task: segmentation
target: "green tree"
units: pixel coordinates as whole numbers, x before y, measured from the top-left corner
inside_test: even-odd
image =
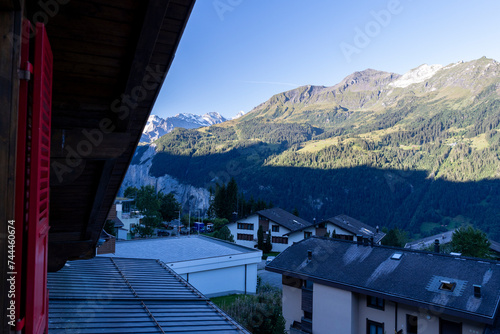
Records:
[[[234,178],[232,177],[228,183],[226,189],[226,202],[227,210],[230,216],[225,218],[231,219],[233,215],[233,213],[238,211],[238,187],[236,182]]]
[[[130,186],[126,188],[124,192],[124,197],[129,198],[136,198],[137,194],[139,190],[138,188],[131,186]]]
[[[108,219],[108,221],[107,219],[103,228],[107,233],[112,235],[116,237],[116,230],[114,226],[114,222],[113,221]]]
[[[164,196],[161,192],[159,197],[160,201],[160,208],[159,210],[164,221],[171,221],[176,218],[178,217],[178,213],[181,207],[180,203],[176,200],[174,195],[172,192]]]
[[[257,232],[257,248],[261,250],[265,249],[264,248],[264,232],[262,226],[263,225],[260,225]]]
[[[227,241],[234,242],[234,237],[227,226],[223,226],[220,230],[215,232],[213,235],[216,238]]]
[[[156,227],[161,223],[160,202],[159,197],[162,194],[157,195],[154,186],[142,186],[140,190],[137,192],[136,201],[136,207],[144,216],[141,220],[141,224],[138,225],[135,232],[139,234],[142,237],[147,237],[152,236]]]
[[[382,245],[397,247],[403,248],[406,243],[408,238],[406,232],[403,231],[398,228],[394,228],[386,232],[386,236],[381,241]]]
[[[266,240],[264,244],[264,247],[263,252],[266,253],[270,253],[272,251],[272,247],[271,238],[272,238],[270,233],[268,233]]]
[[[479,229],[475,229],[471,226],[466,227],[462,227],[458,229],[454,232],[452,236],[451,247],[452,251],[460,253],[464,256],[467,256],[481,258],[490,258],[490,246],[491,244],[488,239],[485,233]]]

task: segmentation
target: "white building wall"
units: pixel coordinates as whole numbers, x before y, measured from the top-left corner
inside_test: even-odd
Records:
[[[257,264],[261,262],[262,252],[255,252],[188,261],[168,263],[165,264],[190,283],[202,293],[209,297],[219,296],[237,293],[244,293],[255,294],[257,283]]]
[[[304,232],[311,232],[313,237],[315,234],[316,227],[312,226],[300,231],[298,231],[290,234],[289,237],[289,242],[288,246],[294,245],[293,244],[293,243],[298,242],[304,239]]]
[[[352,334],[365,333],[359,332],[355,320],[357,317],[357,313],[355,309],[357,305],[356,297],[349,291],[333,288],[318,284],[314,284],[313,289],[313,333],[318,334],[328,334],[333,333]]]
[[[202,293],[208,297],[219,295],[223,295],[235,293],[244,293],[245,289],[245,266],[240,266],[199,272],[189,273],[186,276],[186,280]],[[217,281],[220,284],[216,284]],[[255,294],[255,287],[254,292]]]
[[[227,226],[231,232],[234,238],[236,244],[252,248],[257,244],[258,219],[258,215],[253,215],[243,219],[241,219],[236,222],[228,224]],[[254,241],[240,240],[237,238],[238,233],[245,234],[252,234]],[[251,224],[255,225],[253,230],[242,229],[238,229],[238,223]]]
[[[300,322],[303,315],[303,312],[301,308],[301,302],[302,290],[299,288],[291,287],[283,284],[282,307],[283,316],[286,322],[285,329],[288,330],[294,321]]]
[[[397,327],[395,323],[396,315],[396,303],[386,300],[384,310],[381,310],[367,306],[367,296],[315,283],[313,287],[313,333],[317,334],[328,333],[356,334],[367,332],[367,319],[384,324],[384,332],[391,333],[396,329],[407,333],[406,315],[418,316],[418,334],[439,334],[440,319],[454,322],[462,323],[462,334],[483,334],[485,325],[472,321],[443,314],[438,310],[427,310],[399,303],[397,305]],[[283,315],[286,321],[286,329],[290,328],[294,321],[300,322],[303,315],[301,308],[302,289],[283,285]]]
[[[356,241],[357,240],[356,235],[351,232],[341,228],[336,225],[333,224],[329,222],[326,225],[326,229],[328,233],[329,231],[331,236],[334,232],[334,230],[336,234],[349,235],[353,235],[354,237],[354,241]]]

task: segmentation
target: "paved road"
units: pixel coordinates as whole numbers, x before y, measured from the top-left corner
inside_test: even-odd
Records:
[[[282,276],[279,274],[272,272],[264,270],[265,264],[265,259],[258,264],[258,273],[257,271],[258,276],[260,276],[262,280],[262,284],[268,283],[273,286],[279,288],[281,291],[282,287]]]

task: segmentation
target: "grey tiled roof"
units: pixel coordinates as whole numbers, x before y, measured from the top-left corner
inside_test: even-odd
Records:
[[[373,227],[346,215],[339,215],[334,217],[327,219],[323,222],[330,222],[335,225],[356,235],[361,235],[366,238],[374,237],[374,242],[377,243],[386,235],[382,231],[377,232],[376,228]]]
[[[263,210],[256,212],[260,215],[271,220],[280,225],[284,226],[292,232],[298,231],[313,225],[313,224],[284,210],[280,208],[272,208],[270,209]]]
[[[93,259],[68,262],[66,266],[58,272],[48,274],[48,287],[50,292],[49,309],[49,333],[209,333],[248,333],[243,328],[221,311],[190,285],[159,262],[152,260],[97,257]]]
[[[324,238],[312,237],[290,246],[266,267],[267,270],[291,276],[309,279],[323,284],[361,293],[377,296],[390,300],[420,307],[440,309],[445,313],[491,324],[497,315],[500,301],[500,262],[451,256],[420,251],[380,246],[363,246],[353,242]],[[451,292],[439,290],[440,279],[457,283],[455,290]],[[474,284],[481,285],[481,298],[474,297],[473,288]],[[308,262],[307,255],[308,250],[312,250],[312,260]],[[399,261],[391,258],[396,253],[401,253]]]

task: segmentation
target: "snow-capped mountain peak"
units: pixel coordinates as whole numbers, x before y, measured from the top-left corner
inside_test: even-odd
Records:
[[[180,127],[190,129],[206,126],[209,126],[227,121],[223,116],[216,112],[211,112],[200,116],[188,113],[181,113],[172,117],[168,117],[164,119],[156,115],[150,115],[147,123],[143,131],[143,134],[141,138],[141,142],[148,143],[152,142],[164,135],[170,132],[175,128]]]

